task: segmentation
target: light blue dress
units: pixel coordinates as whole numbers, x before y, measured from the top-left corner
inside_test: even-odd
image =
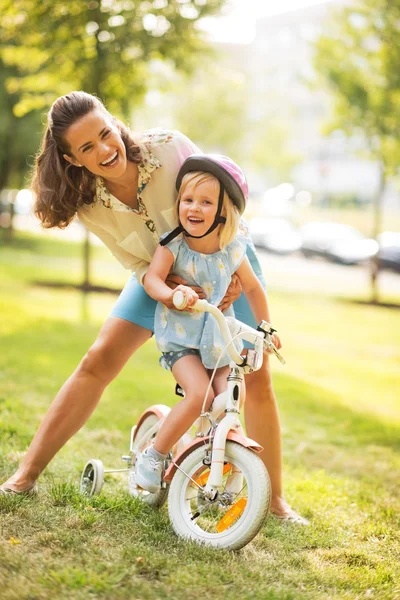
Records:
[[[188,348],[198,350],[203,364],[207,368],[213,369],[222,353],[218,368],[229,364],[229,357],[224,348],[225,344],[214,317],[207,313],[180,311],[170,309],[158,302],[155,315],[155,335],[158,348],[164,353],[181,351]],[[246,239],[239,235],[224,249],[212,254],[203,254],[190,249],[183,235],[181,234],[165,246],[172,252],[174,259],[173,272],[186,280],[189,285],[198,285],[203,289],[209,302],[218,306],[223,298],[231,281],[231,276],[238,268],[246,255]],[[232,306],[225,311],[225,316],[235,316]],[[235,345],[240,352],[242,348],[241,342],[237,341]]]

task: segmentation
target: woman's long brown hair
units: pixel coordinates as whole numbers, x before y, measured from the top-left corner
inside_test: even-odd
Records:
[[[44,135],[40,152],[36,158],[31,187],[36,197],[34,207],[34,211],[44,227],[49,228],[55,227],[64,228],[68,225],[82,206],[93,203],[95,196],[95,176],[85,168],[76,167],[66,160],[63,155],[71,156],[71,150],[65,140],[65,134],[68,128],[79,119],[96,109],[100,109],[109,114],[102,102],[96,97],[82,91],[77,91],[58,98],[53,104],[48,114],[47,125]],[[138,164],[141,159],[140,148],[131,136],[130,130],[121,122],[116,121],[127,153],[127,159]]]

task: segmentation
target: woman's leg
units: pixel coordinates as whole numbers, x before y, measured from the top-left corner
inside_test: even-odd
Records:
[[[24,490],[32,484],[59,450],[86,422],[99,402],[103,390],[117,375],[134,352],[144,344],[151,336],[151,331],[121,318],[109,317],[103,325],[95,342],[72,375],[63,386],[53,401],[16,473],[3,485],[15,490]]]
[[[281,434],[278,409],[271,378],[269,363],[266,358],[260,370],[246,376],[246,389],[245,418],[247,433],[250,437],[262,445],[264,449],[261,456],[270,475],[272,491],[271,504],[271,511],[275,516],[306,524],[307,520],[302,518],[293,511],[283,497],[282,482],[282,467]],[[236,318],[253,327],[257,325],[246,299],[243,295],[233,304]],[[259,261],[254,246],[250,240],[247,246],[247,255],[254,271],[265,288],[265,283]]]
[[[267,358],[265,358],[263,366],[260,370],[246,376],[246,385],[245,422],[248,436],[263,446],[263,450],[260,456],[265,464],[270,476],[272,490],[271,507],[271,512],[278,514],[285,513],[286,503],[283,499],[282,482],[281,439],[279,416]]]
[[[175,405],[169,414],[154,441],[154,449],[161,454],[167,454],[180,437],[185,434],[201,413],[202,406],[209,381],[209,376],[199,356],[191,355],[187,355],[178,360],[172,367],[172,371],[175,379],[185,392],[185,398]],[[211,388],[207,401],[206,408],[210,406],[214,396]]]

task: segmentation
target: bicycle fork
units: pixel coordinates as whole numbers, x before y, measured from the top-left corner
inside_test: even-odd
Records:
[[[212,441],[212,453],[210,473],[205,489],[206,496],[213,499],[217,494],[222,484],[225,458],[225,451],[227,438],[229,431],[233,430],[240,434],[244,434],[238,416],[240,413],[240,393],[243,380],[243,373],[240,367],[236,365],[231,365],[231,370],[227,379],[228,383],[228,389],[223,394],[227,396],[226,408],[225,415],[216,428]]]
[[[225,452],[227,436],[230,430],[234,430],[241,434],[243,433],[239,419],[235,413],[228,413],[218,426],[215,432],[212,447],[212,454],[210,472],[204,491],[206,496],[210,498],[214,498],[221,487],[223,478],[223,471],[225,460]]]

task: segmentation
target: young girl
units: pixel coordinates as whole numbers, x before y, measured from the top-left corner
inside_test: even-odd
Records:
[[[207,409],[215,397],[225,389],[228,372],[229,357],[226,352],[221,356],[224,345],[220,331],[212,316],[191,310],[199,295],[190,287],[180,285],[173,291],[165,283],[170,270],[185,279],[190,286],[199,285],[206,293],[208,301],[218,306],[225,294],[233,273],[237,274],[256,320],[270,320],[265,291],[246,257],[246,239],[238,233],[240,217],[244,210],[247,198],[247,184],[241,169],[227,157],[212,155],[192,155],[184,162],[177,176],[177,213],[180,224],[174,231],[163,236],[144,279],[144,287],[148,294],[159,302],[155,317],[155,334],[158,347],[162,353],[162,364],[171,370],[176,380],[185,391],[185,398],[173,408],[151,446],[137,460],[136,479],[139,486],[155,494],[160,488],[164,461],[169,450],[189,428],[200,414],[212,370],[219,364],[207,402]],[[181,290],[187,298],[187,311],[175,311],[172,298],[176,290]],[[274,342],[278,349],[281,344],[278,336],[274,335]],[[224,314],[235,316],[231,306]]]

